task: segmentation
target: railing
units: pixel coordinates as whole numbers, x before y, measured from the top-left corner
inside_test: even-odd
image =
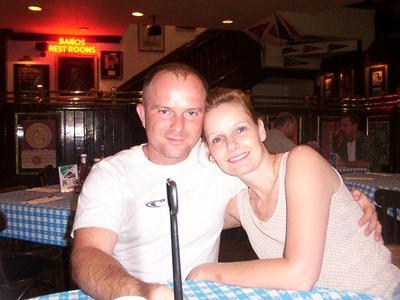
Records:
[[[0,93],[0,103],[38,103],[36,104],[45,103],[62,103],[66,104],[93,103],[142,103],[142,91],[118,91],[114,89],[110,91],[98,91],[92,90],[88,91],[72,90],[65,90],[51,91],[40,89],[35,90],[27,90],[15,92],[4,92]]]

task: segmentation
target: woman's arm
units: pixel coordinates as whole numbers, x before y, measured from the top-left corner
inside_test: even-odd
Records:
[[[230,200],[227,205],[225,209],[224,216],[224,225],[223,229],[227,229],[231,228],[238,227],[242,224],[240,224],[240,219],[238,214],[237,205],[237,201],[236,197]]]
[[[286,243],[282,259],[266,259],[243,262],[216,264],[206,264],[194,269],[188,279],[205,279],[244,286],[253,287],[275,288],[301,290],[308,290],[312,288],[319,277],[322,264],[331,196],[338,187],[340,182],[336,174],[329,165],[318,153],[306,146],[300,146],[291,151],[288,160],[286,182],[287,224]]]

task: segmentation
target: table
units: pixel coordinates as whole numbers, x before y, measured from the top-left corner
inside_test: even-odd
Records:
[[[2,237],[25,240],[40,243],[59,246],[67,246],[69,237],[69,233],[72,226],[74,213],[76,209],[77,199],[78,195],[74,193],[61,193],[59,185],[14,191],[0,194],[0,210],[7,215],[7,228],[0,235]]]
[[[375,202],[375,194],[377,190],[382,189],[398,191],[400,195],[400,173],[374,173],[372,172],[360,173],[350,173],[342,174],[342,176],[346,185],[349,189],[357,189],[367,195],[370,200]],[[387,214],[393,217],[393,209],[388,207]],[[400,219],[400,210],[398,209],[397,211]]]
[[[334,299],[380,299],[366,294],[349,292],[343,292],[332,289],[316,288],[308,292],[300,291],[275,290],[271,289],[263,289],[243,288],[230,285],[226,285],[208,281],[185,281],[183,284],[183,288],[184,298],[188,300],[239,299],[250,299],[254,300],[259,299],[272,299],[276,300],[280,299],[284,299],[288,300],[293,299],[311,299],[315,300],[319,299],[323,300]],[[86,300],[93,299],[79,290],[74,290],[72,291],[64,292],[32,298],[31,300],[78,300]],[[172,288],[172,282],[168,282],[169,287]]]
[[[364,172],[368,172],[369,170],[368,168],[356,167],[336,167],[337,171],[342,174],[349,173],[360,172],[358,173]]]
[[[349,189],[358,189],[368,196],[369,200],[375,200],[375,192],[379,189],[384,189],[389,190],[400,191],[400,173],[380,173],[366,172],[364,173],[354,172],[352,173],[348,173],[342,174],[342,176],[346,185]]]

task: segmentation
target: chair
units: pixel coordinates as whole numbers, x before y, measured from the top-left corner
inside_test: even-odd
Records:
[[[46,186],[59,184],[58,169],[53,167],[52,165],[48,165],[39,172],[39,177],[41,186]]]
[[[378,213],[379,219],[382,224],[382,232],[385,243],[389,243],[398,244],[400,241],[399,233],[400,219],[400,191],[397,191],[380,189],[375,192],[375,200],[380,207],[378,207]],[[390,216],[387,212],[390,207],[394,215]]]
[[[0,249],[0,299],[17,299],[17,300],[32,296],[32,291],[42,291],[40,293],[56,292],[64,288],[62,280],[63,276],[62,267],[61,252],[51,248],[33,248],[29,251],[19,252],[14,249]],[[4,231],[7,226],[7,220],[4,214],[0,211],[0,231]]]
[[[385,243],[385,244],[392,253],[392,263],[400,267],[400,229],[399,231],[400,223],[400,192],[398,191],[386,190],[380,189],[375,192],[375,200],[379,206],[377,208],[379,220],[382,225],[382,233]],[[389,207],[393,212],[393,216],[390,216],[387,211]]]

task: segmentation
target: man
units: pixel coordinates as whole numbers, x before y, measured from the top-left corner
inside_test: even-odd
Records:
[[[204,146],[200,141],[207,88],[207,83],[194,69],[182,64],[167,64],[152,70],[145,79],[143,90],[144,103],[137,106],[137,111],[147,134],[147,143],[121,152],[105,159],[94,166],[86,181],[79,199],[73,231],[74,237],[74,244],[71,258],[73,278],[82,290],[97,299],[111,299],[125,295],[139,295],[149,299],[173,299],[173,292],[162,283],[172,278],[169,213],[166,198],[166,179],[171,178],[176,181],[180,200],[178,215],[183,279],[199,263],[217,261],[220,233],[223,227],[223,217],[226,204],[244,185],[235,178],[227,175],[218,169],[217,165],[208,160]],[[365,198],[359,204],[368,206],[367,211],[371,214],[375,211]]]
[[[298,126],[296,118],[292,113],[286,112],[282,112],[277,115],[274,123],[275,127],[273,129],[267,130],[265,144],[268,150],[272,153],[283,153],[289,151],[296,146],[293,140],[296,135],[298,131]],[[308,145],[318,151],[318,143],[315,141],[311,141],[306,144]]]
[[[352,114],[347,114],[342,117],[340,123],[341,134],[343,135],[344,139],[338,147],[337,152],[338,155],[337,160],[337,166],[342,167],[358,167],[369,168],[370,164],[368,158],[370,154],[369,141],[367,136],[363,134],[359,131],[360,117],[355,113],[350,113]]]

